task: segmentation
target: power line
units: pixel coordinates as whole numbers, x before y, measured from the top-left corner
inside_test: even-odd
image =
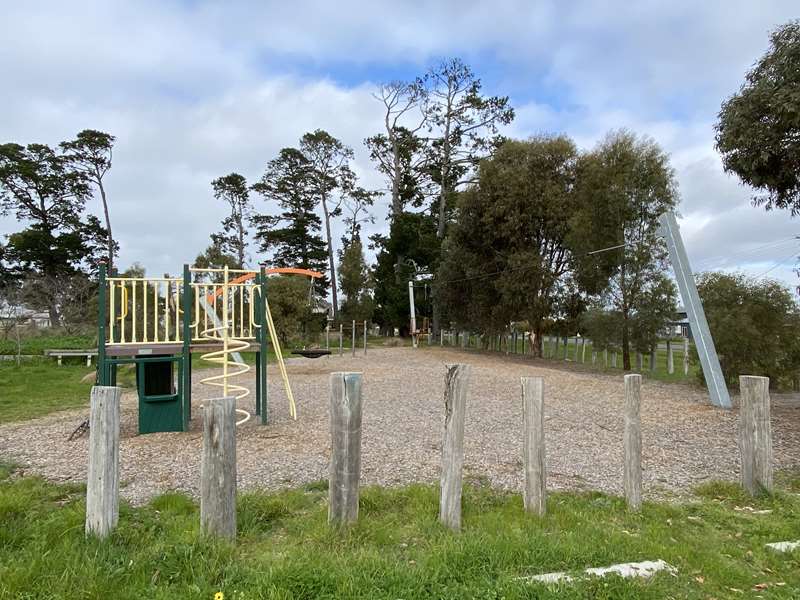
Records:
[[[785,258],[778,261],[771,267],[762,273],[756,276],[754,279],[759,279],[763,277],[780,266],[784,263],[793,258],[796,258],[797,254],[797,251],[793,251],[790,255]]]

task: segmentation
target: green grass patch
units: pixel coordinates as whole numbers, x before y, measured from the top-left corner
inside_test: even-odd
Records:
[[[94,372],[94,368],[69,364],[58,367],[54,360],[41,359],[22,362],[18,368],[12,361],[0,361],[0,423],[38,417],[53,411],[84,406],[88,406],[91,387],[94,381],[84,383],[80,380],[88,374]]]
[[[40,335],[27,336],[21,339],[21,355],[43,355],[46,349],[92,349],[97,347],[97,340],[95,335],[68,335],[52,333],[44,333]],[[17,355],[17,345],[12,335],[9,339],[0,340],[0,355]],[[85,360],[84,357],[78,360]]]
[[[621,499],[596,493],[551,495],[544,519],[525,514],[520,496],[472,486],[465,487],[463,531],[450,532],[437,523],[438,492],[435,487],[418,485],[397,489],[369,488],[362,490],[359,523],[342,531],[328,527],[326,487],[316,484],[278,493],[240,494],[238,508],[238,537],[236,546],[203,538],[199,535],[199,512],[195,503],[181,494],[166,494],[137,509],[122,505],[119,527],[105,543],[83,537],[84,493],[80,487],[52,485],[33,477],[0,480],[0,597],[51,598],[210,598],[222,591],[226,599],[279,598],[736,598],[740,597],[797,598],[800,593],[800,553],[781,555],[764,549],[765,542],[800,538],[800,499],[786,489],[759,499],[748,498],[735,486],[723,484],[704,485],[694,502],[683,504],[644,503],[642,513],[629,513]],[[526,576],[553,571],[579,571],[587,567],[660,558],[678,568],[677,576],[661,573],[649,580],[591,579],[567,585],[548,586],[524,580]],[[741,507],[772,511],[758,515]],[[0,477],[8,477],[9,470],[0,469]],[[785,481],[796,487],[797,477]]]

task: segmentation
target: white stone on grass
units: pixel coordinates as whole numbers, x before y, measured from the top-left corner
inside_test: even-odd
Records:
[[[607,575],[614,574],[624,578],[640,577],[644,578],[648,578],[660,571],[666,571],[671,574],[675,574],[677,570],[675,568],[664,561],[659,559],[655,561],[647,561],[617,564],[606,567],[592,568],[587,569],[582,573],[586,576],[592,576],[603,577]],[[529,580],[544,583],[568,583],[574,581],[575,578],[564,572],[555,572],[524,578]]]
[[[791,552],[799,547],[800,547],[800,541],[783,541],[785,542],[767,543],[766,547],[778,552]]]

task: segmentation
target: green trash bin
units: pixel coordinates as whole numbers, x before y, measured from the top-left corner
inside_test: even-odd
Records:
[[[182,404],[180,386],[175,384],[175,363],[182,359],[172,355],[150,355],[146,361],[137,362],[136,366],[137,376],[137,386],[139,401],[139,434],[178,431],[183,431]]]

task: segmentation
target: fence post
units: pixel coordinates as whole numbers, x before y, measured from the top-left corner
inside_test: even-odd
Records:
[[[368,326],[367,320],[364,320],[363,327],[364,325],[364,335],[363,339],[364,347],[364,352],[365,356],[367,353],[368,335],[367,328],[367,324]]]
[[[546,511],[546,458],[544,428],[544,383],[542,377],[522,377],[523,417],[523,458],[525,475],[524,504],[526,510],[543,516]]]
[[[586,362],[586,343],[587,341],[585,337],[582,338],[581,360],[581,364]]]
[[[343,354],[343,323],[340,323],[339,328],[339,355],[342,356]]]
[[[616,351],[613,351],[612,354],[612,368],[617,368],[617,355]]]
[[[360,467],[361,463],[362,382],[362,373],[338,372],[330,374],[330,408],[331,456],[329,476],[329,502],[328,521],[334,524],[346,524],[356,522],[358,515]]]
[[[669,339],[666,341],[667,351],[667,368],[668,374],[674,374],[674,357],[673,348],[670,340]]]
[[[356,353],[356,322],[354,319],[352,322],[351,347],[352,358],[353,357],[355,357]]]
[[[596,365],[597,359],[597,351],[593,349],[593,350],[591,354],[591,362],[593,366]]]
[[[201,461],[200,508],[201,531],[207,535],[222,537],[232,540],[236,537],[236,454],[235,397],[223,397],[204,401],[202,454]]]
[[[624,414],[624,487],[626,500],[630,509],[639,510],[641,503],[642,471],[641,462],[640,392],[641,374],[629,374],[624,376],[624,392],[625,397]]]
[[[636,355],[636,369],[641,372],[643,368],[643,356],[641,352],[637,352]]]
[[[329,338],[330,324],[328,324],[327,323],[325,332],[326,334],[326,350],[329,350]]]
[[[739,441],[741,457],[741,476],[742,486],[753,496],[761,490],[771,491],[773,487],[772,454],[772,436],[770,418],[769,377],[740,376],[740,390]]]
[[[471,372],[471,366],[464,364],[446,365],[445,388],[445,416],[442,447],[441,484],[439,520],[444,525],[455,530],[460,529],[461,516],[462,475],[464,452],[464,428],[467,394]]]
[[[91,391],[89,435],[89,448],[85,530],[86,534],[104,538],[115,528],[118,522],[119,494],[119,448],[121,387],[94,386]]]
[[[603,352],[604,364],[604,368],[608,368],[609,364],[608,359],[608,351],[606,347]]]
[[[684,339],[684,352],[683,359],[684,375],[688,377],[689,371],[689,341],[688,337]]]

